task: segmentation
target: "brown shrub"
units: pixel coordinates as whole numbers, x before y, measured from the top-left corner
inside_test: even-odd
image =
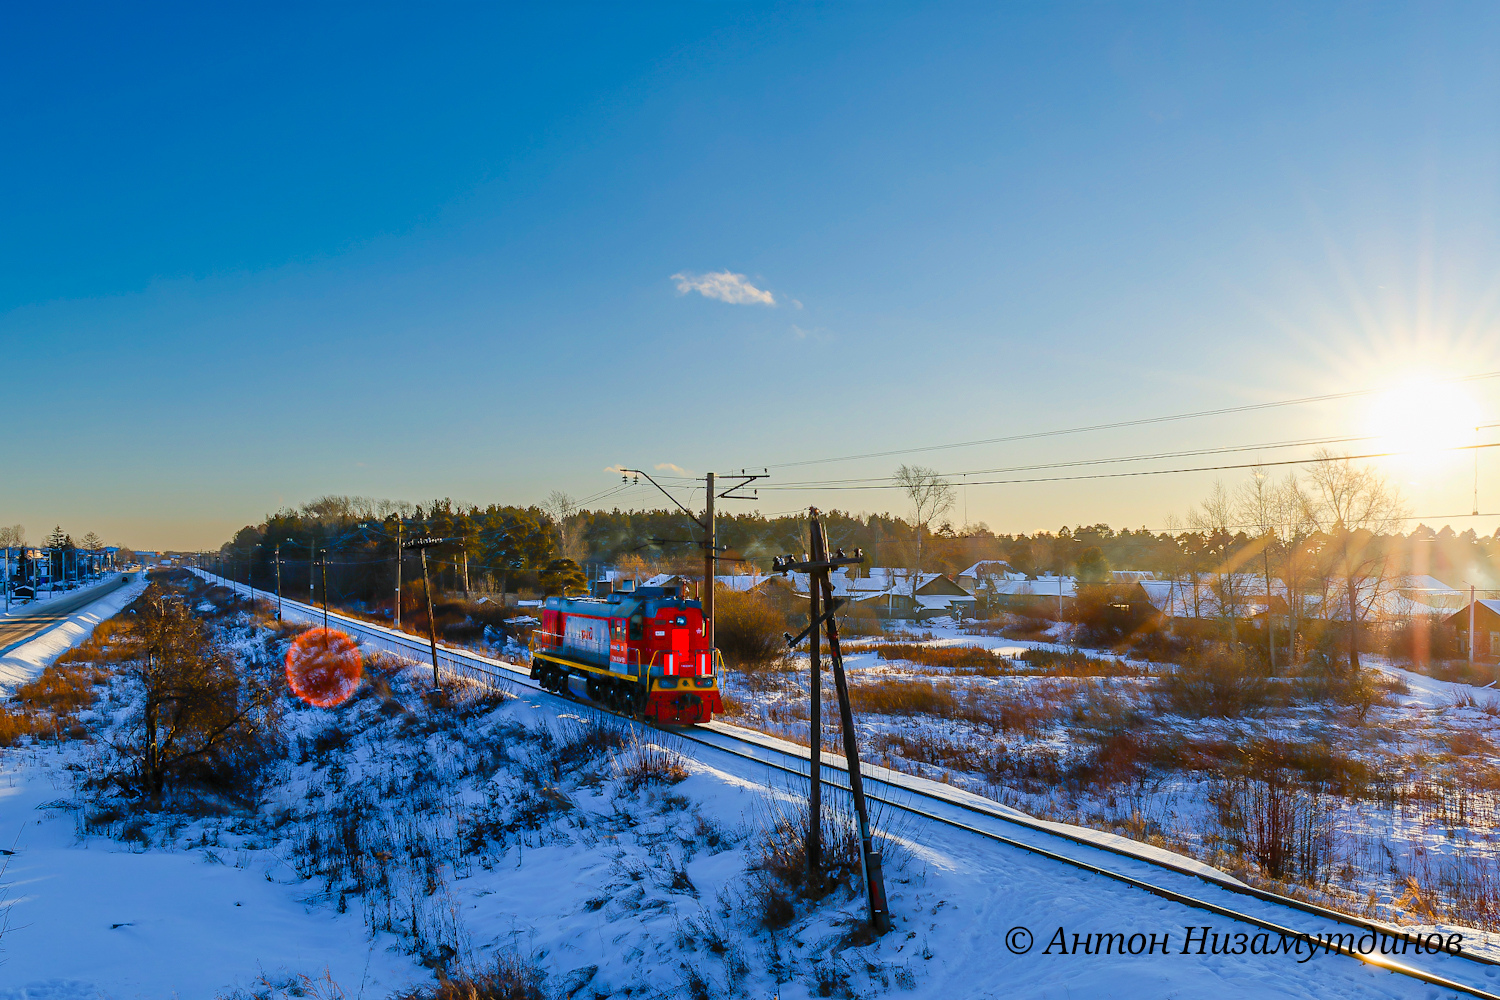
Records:
[[[118,663],[131,657],[132,653],[126,629],[127,622],[121,616],[100,622],[85,641],[60,655],[55,662],[56,666],[73,663],[92,664]]]
[[[747,867],[808,898],[819,898],[838,885],[856,886],[861,876],[861,844],[852,803],[842,796],[829,796],[824,799],[820,828],[820,865],[812,880],[808,879],[807,835],[810,813],[806,799],[771,800],[761,834],[752,847]],[[788,902],[773,883],[761,885],[755,901],[761,905],[760,920],[765,926],[779,926],[790,920]]]
[[[768,600],[758,594],[719,589],[715,595],[715,641],[728,666],[741,669],[756,669],[775,664],[785,657],[786,649],[784,635],[787,629],[786,619]]]
[[[0,746],[13,746],[23,738],[38,739],[53,734],[53,721],[50,717],[40,716],[34,713],[14,710],[0,706]]]
[[[1239,652],[1220,647],[1209,647],[1162,676],[1157,689],[1163,709],[1182,715],[1196,717],[1210,716],[1233,717],[1264,708],[1270,701],[1270,682]]]
[[[1144,667],[1119,659],[1100,657],[1091,657],[1078,650],[1058,651],[1042,649],[1029,649],[1024,651],[1020,659],[1026,666],[1022,673],[1039,675],[1087,677],[1145,676],[1148,672]]]

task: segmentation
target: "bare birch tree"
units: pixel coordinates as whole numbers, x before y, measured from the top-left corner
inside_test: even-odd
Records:
[[[938,475],[935,470],[919,466],[908,466],[903,464],[898,469],[894,477],[896,483],[903,491],[912,505],[916,534],[915,562],[911,580],[911,595],[915,603],[922,564],[922,533],[933,519],[949,510],[954,502],[954,489],[950,482]]]
[[[564,491],[554,490],[549,495],[543,506],[557,526],[559,534],[560,550],[563,556],[581,564],[587,554],[582,551],[581,538],[572,526],[572,520],[579,511],[577,501]]]
[[[1208,497],[1189,513],[1189,524],[1204,534],[1214,558],[1213,569],[1219,613],[1232,644],[1238,641],[1237,618],[1241,610],[1243,582],[1239,573],[1239,560],[1231,545],[1234,535],[1232,528],[1236,518],[1236,506],[1233,498],[1221,481],[1216,480],[1213,488]]]
[[[1325,538],[1324,553],[1329,567],[1341,586],[1341,603],[1348,622],[1348,661],[1351,672],[1358,671],[1358,628],[1385,595],[1399,583],[1396,567],[1384,536],[1399,530],[1408,512],[1398,490],[1371,467],[1354,468],[1347,457],[1337,456],[1323,448],[1318,452],[1308,474],[1309,493],[1307,515]]]

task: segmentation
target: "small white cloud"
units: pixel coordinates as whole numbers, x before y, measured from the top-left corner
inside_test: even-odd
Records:
[[[820,341],[827,341],[831,336],[826,327],[821,327],[803,328],[793,323],[790,327],[791,332],[797,339],[802,340],[811,338]]]
[[[680,475],[686,475],[687,471],[680,467],[672,463],[661,463],[655,465],[654,468],[657,471],[671,471]]]
[[[618,465],[604,467],[603,471],[607,473],[611,473],[623,475],[627,474],[627,470],[622,466]]]
[[[672,275],[680,295],[695,291],[707,298],[715,299],[732,304],[761,304],[775,307],[776,302],[772,293],[757,288],[747,280],[745,275],[732,273],[726,270],[699,275],[683,272]]]

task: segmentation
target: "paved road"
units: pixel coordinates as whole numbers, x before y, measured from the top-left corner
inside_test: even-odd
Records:
[[[85,606],[105,596],[125,584],[125,576],[119,575],[113,579],[68,595],[54,598],[33,605],[34,609],[19,616],[0,619],[0,655],[62,622]]]

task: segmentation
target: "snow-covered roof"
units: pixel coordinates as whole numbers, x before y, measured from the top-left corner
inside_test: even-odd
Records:
[[[1466,594],[1467,590],[1461,591],[1429,575],[1413,575],[1404,578],[1400,585],[1400,589],[1408,591],[1418,591],[1435,594],[1454,595]]]
[[[1065,597],[1073,597],[1076,592],[1076,580],[1071,577],[1058,577],[1052,576],[1028,580],[1024,578],[999,580],[992,581],[993,593],[1008,596],[1025,596],[1029,595],[1058,597],[1059,593]]]
[[[739,575],[719,575],[715,577],[716,585],[732,591],[747,592],[752,590],[773,577],[760,574],[741,574]]]
[[[961,571],[956,575],[963,576],[978,577],[988,575],[1010,577],[1010,565],[1005,560],[982,560]]]
[[[1228,604],[1223,601],[1212,577],[1201,577],[1197,581],[1169,580],[1165,581],[1143,580],[1138,583],[1152,605],[1164,614],[1173,618],[1218,618],[1228,616],[1244,618],[1266,613],[1267,601],[1263,582],[1258,593],[1248,588],[1231,588]],[[1280,596],[1273,587],[1273,596]]]
[[[916,601],[919,606],[927,610],[943,610],[950,609],[954,604],[971,605],[976,604],[976,597],[964,595],[918,595]]]

